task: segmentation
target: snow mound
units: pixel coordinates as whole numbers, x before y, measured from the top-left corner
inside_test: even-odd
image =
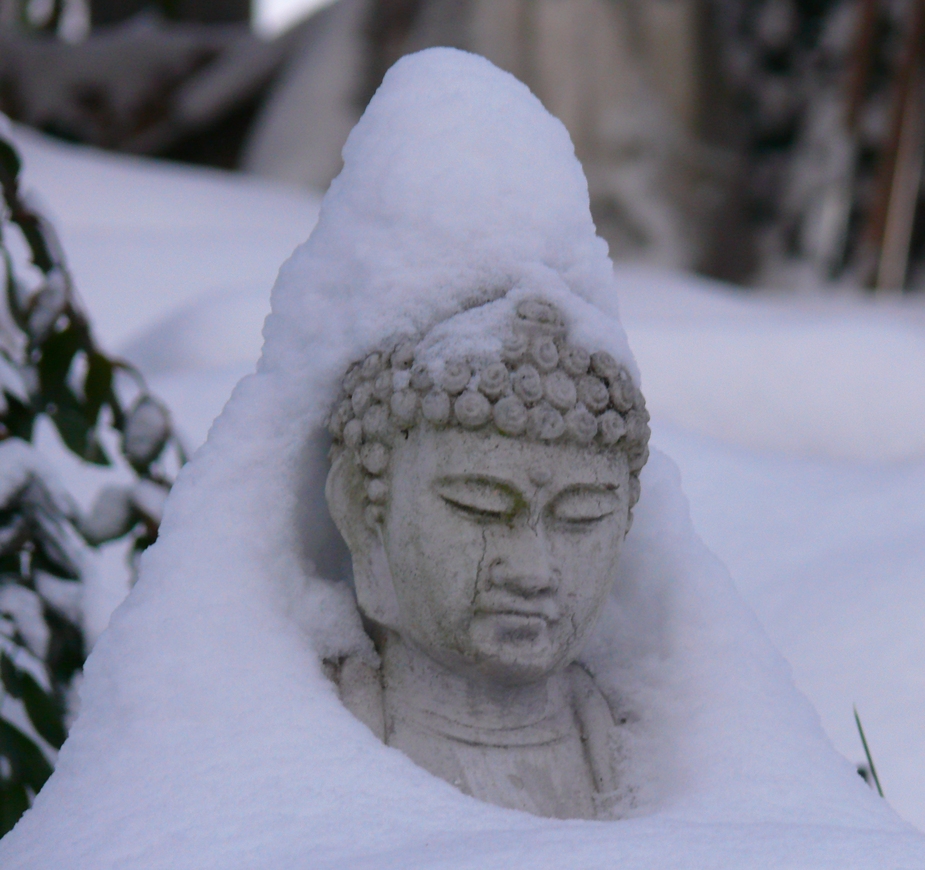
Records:
[[[645,373],[644,384],[652,413],[683,428],[756,450],[776,450],[798,455],[869,461],[894,461],[925,457],[925,346],[921,340],[925,311],[920,300],[891,298],[817,299],[811,297],[746,299],[711,282],[684,277],[683,281],[665,271],[623,265],[617,271],[621,294],[633,307],[627,321],[635,352]]]
[[[406,58],[393,68],[345,147],[345,169],[324,200],[317,229],[279,272],[258,370],[240,382],[205,444],[181,475],[166,505],[161,538],[144,556],[139,581],[87,661],[80,714],[47,787],[0,848],[3,868],[391,867],[646,867],[921,867],[925,840],[900,821],[829,745],[809,704],[793,688],[787,667],[736,595],[724,569],[695,536],[673,463],[656,452],[642,475],[642,495],[615,589],[586,655],[601,680],[623,690],[636,713],[631,770],[640,790],[637,811],[616,822],[555,821],[496,808],[470,799],[382,744],[344,709],[321,671],[319,653],[356,646],[364,640],[347,585],[330,555],[337,542],[323,502],[327,439],[323,426],[345,366],[392,334],[429,332],[434,346],[477,354],[495,349],[502,324],[523,296],[539,294],[560,306],[577,341],[609,351],[635,369],[618,316],[614,272],[590,219],[585,182],[565,131],[524,87],[483,59],[441,48]]]
[[[234,174],[100,151],[63,143],[18,126],[14,128],[15,141],[24,158],[24,184],[59,231],[78,288],[92,317],[95,333],[104,346],[115,351],[151,325],[197,297],[229,288],[236,293],[248,287],[268,288],[283,261],[309,234],[317,218],[318,196]]]

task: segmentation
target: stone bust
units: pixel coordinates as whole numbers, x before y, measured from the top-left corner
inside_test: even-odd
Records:
[[[621,714],[576,660],[612,586],[648,451],[648,417],[642,395],[626,371],[607,352],[592,353],[569,342],[561,312],[540,298],[520,302],[500,359],[478,363],[466,358],[447,360],[436,378],[419,360],[414,338],[389,343],[349,369],[328,426],[334,441],[326,494],[331,515],[351,552],[358,607],[381,660],[376,664],[353,657],[325,663],[345,705],[388,745],[398,748],[419,765],[472,796],[494,804],[557,818],[611,818],[619,812]]]

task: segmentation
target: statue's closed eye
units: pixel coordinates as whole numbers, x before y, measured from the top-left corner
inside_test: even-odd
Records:
[[[490,519],[510,519],[516,512],[521,502],[516,492],[496,482],[479,478],[453,478],[439,481],[435,487],[437,493],[446,502],[453,507],[477,518]]]
[[[554,519],[564,523],[580,525],[596,522],[612,515],[617,509],[620,501],[616,491],[609,489],[580,487],[565,492],[558,496],[549,507]]]

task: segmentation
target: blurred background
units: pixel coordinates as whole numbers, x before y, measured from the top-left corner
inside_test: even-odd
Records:
[[[63,603],[23,568],[15,577],[0,563],[0,647],[12,637],[20,660],[30,651],[53,678],[43,686],[63,726],[48,730],[5,664],[0,727],[15,727],[50,764],[76,709],[80,665],[134,580],[134,556],[156,536],[160,505],[181,460],[200,445],[238,380],[254,369],[276,270],[315,225],[321,195],[340,168],[340,148],[389,66],[405,53],[443,44],[478,52],[519,77],[568,128],[588,178],[593,215],[616,263],[624,320],[653,417],[653,443],[677,461],[695,525],[785,657],[837,749],[871,779],[852,707],[857,705],[886,798],[904,818],[925,831],[925,219],[921,181],[925,148],[925,0],[81,0],[0,0],[0,110],[14,122],[8,134],[22,160],[19,202],[3,159],[6,208],[0,246],[18,269],[22,336],[0,316],[0,349],[21,378],[0,367],[8,408],[30,407],[31,442],[77,505],[61,512],[78,534],[83,569],[57,572],[80,589]],[[61,334],[61,286],[66,286],[68,324],[93,324],[89,356],[110,359],[115,387],[108,406],[88,405],[80,353],[55,364],[55,395],[49,393],[40,357]],[[19,816],[51,769],[30,773],[0,740],[0,835]],[[43,225],[53,256],[38,275],[18,229]],[[66,610],[71,655],[67,671],[54,672],[54,646]],[[82,414],[79,440],[63,428],[62,395]],[[116,374],[131,371],[135,392],[120,400]],[[26,541],[15,556],[26,567],[40,543]],[[51,306],[40,336],[32,325],[43,299]],[[157,451],[183,442],[170,469]],[[18,515],[4,486],[2,523]],[[18,805],[3,796],[13,769]],[[0,456],[0,483],[10,480],[8,453]],[[144,434],[141,460],[128,435]]]
[[[322,191],[338,171],[340,146],[389,66],[403,54],[432,45],[452,45],[479,53],[521,78],[568,127],[589,179],[594,216],[616,259],[643,259],[753,286],[841,282],[860,287],[913,290],[925,286],[925,243],[921,183],[925,129],[922,59],[923,11],[917,0],[384,0],[0,0],[0,109],[11,118],[58,137],[114,150],[229,168]]]

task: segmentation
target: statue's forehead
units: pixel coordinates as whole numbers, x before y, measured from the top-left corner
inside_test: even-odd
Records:
[[[619,485],[627,474],[627,460],[622,451],[597,449],[566,442],[546,443],[528,439],[507,437],[493,430],[467,431],[457,427],[441,429],[420,425],[407,440],[400,438],[396,465],[411,466],[430,477],[462,476],[484,477],[507,482],[519,488],[550,486],[556,489],[578,485]]]

